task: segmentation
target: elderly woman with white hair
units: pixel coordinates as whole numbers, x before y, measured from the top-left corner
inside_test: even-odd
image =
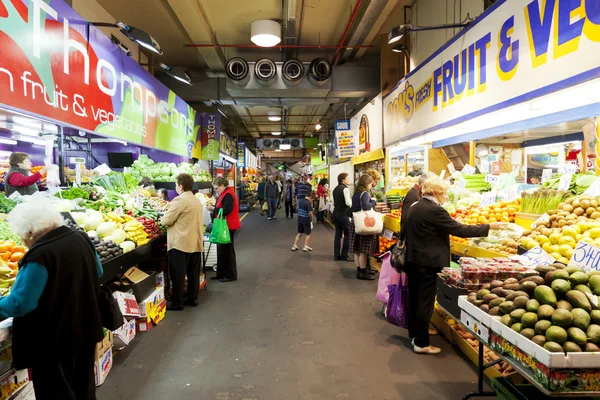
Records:
[[[498,223],[470,226],[461,224],[452,218],[441,205],[446,202],[449,185],[437,176],[430,176],[421,185],[421,200],[410,207],[400,239],[405,240],[406,248],[405,271],[408,275],[409,293],[409,309],[408,313],[409,329],[409,337],[413,339],[412,344],[415,352],[421,354],[440,354],[440,349],[429,344],[429,325],[434,307],[436,292],[436,275],[445,267],[450,267],[450,254],[449,235],[460,237],[478,237],[487,236],[490,229],[502,229],[504,224]]]
[[[36,399],[95,399],[94,360],[96,343],[103,339],[101,316],[98,305],[99,278],[102,274],[102,267],[93,245],[85,233],[73,230],[65,225],[61,215],[47,200],[38,200],[18,205],[7,217],[13,231],[19,235],[29,249],[19,264],[19,271],[10,295],[0,298],[0,315],[13,318],[13,366],[17,369],[31,368]]]

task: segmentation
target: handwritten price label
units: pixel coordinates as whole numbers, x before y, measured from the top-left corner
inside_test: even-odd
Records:
[[[584,195],[597,196],[599,196],[600,194],[600,179],[596,179],[584,193]]]
[[[472,166],[468,164],[464,166],[461,172],[466,175],[474,175],[476,171],[476,169]]]
[[[574,164],[568,164],[566,165],[561,167],[558,172],[561,174],[572,174],[576,173],[577,166]]]
[[[582,242],[578,242],[573,255],[568,265],[569,267],[573,266],[581,268],[586,272],[600,270],[600,247],[595,246],[588,243]]]
[[[518,187],[514,186],[505,191],[504,197],[504,201],[508,202],[512,202],[513,201],[518,197],[518,193],[517,188]]]
[[[528,265],[550,265],[556,261],[551,255],[546,252],[540,247],[536,246],[521,256],[521,260]]]
[[[569,190],[571,183],[572,178],[572,174],[566,174],[561,176],[558,187],[558,190],[563,191]]]
[[[485,177],[485,182],[491,183],[498,183],[500,179],[499,176],[490,174],[487,174]]]
[[[391,240],[393,236],[393,231],[389,229],[385,228],[383,234],[383,235],[387,240]]]
[[[543,183],[547,180],[551,178],[552,174],[552,169],[543,169],[542,173],[541,182]]]
[[[480,207],[486,207],[496,203],[496,193],[494,192],[489,192],[485,194],[484,194],[480,202]]]

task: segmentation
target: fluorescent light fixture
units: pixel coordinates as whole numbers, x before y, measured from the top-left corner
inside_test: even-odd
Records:
[[[258,20],[251,23],[251,41],[256,45],[260,47],[273,47],[281,42],[281,26],[278,22],[270,20]]]
[[[315,126],[316,131],[317,130],[320,130],[322,127],[319,121]]]
[[[397,27],[395,27],[389,32],[388,37],[388,44],[392,44],[398,42],[404,35],[405,31],[399,26]]]
[[[227,115],[218,107],[217,106],[217,111],[226,118],[227,118]]]
[[[272,111],[268,112],[268,120],[276,122],[281,120],[281,116],[279,116],[279,114],[275,112],[270,112]]]
[[[39,137],[39,135],[40,131],[36,129],[23,127],[19,126],[13,126],[13,131],[20,134],[35,137]]]
[[[271,131],[272,135],[278,136],[281,135],[281,132],[279,131],[274,131],[276,132],[272,132]]]
[[[191,86],[192,84],[191,79],[187,73],[181,68],[177,67],[171,67],[163,63],[158,63],[159,67],[164,70],[166,74],[178,81],[186,84]]]
[[[142,30],[128,25],[122,22],[117,21],[115,25],[120,28],[121,32],[131,40],[137,43],[143,47],[157,54],[162,55],[163,53],[157,41],[150,35],[146,32]]]
[[[282,150],[289,150],[291,149],[291,145],[289,144],[280,144],[279,148]]]
[[[122,144],[122,145],[126,146],[129,144],[126,142],[121,140],[115,139],[111,139],[111,142],[118,143]]]
[[[46,132],[57,133],[58,133],[58,128],[56,125],[47,123],[43,123],[42,127],[42,131]]]
[[[41,121],[35,120],[36,119],[31,119],[26,117],[12,116],[10,120],[11,121],[7,120],[7,122],[12,122],[16,124],[28,127],[37,129],[41,129],[42,125]]]
[[[399,43],[395,45],[394,46],[392,49],[393,52],[400,53],[408,53],[407,48],[403,45]]]
[[[0,138],[0,144],[15,145],[17,145],[17,141],[13,139],[10,139]]]
[[[45,147],[46,146],[46,142],[44,140],[40,139],[33,138],[33,137],[22,136],[16,139],[19,141],[23,141],[31,143],[37,145]]]

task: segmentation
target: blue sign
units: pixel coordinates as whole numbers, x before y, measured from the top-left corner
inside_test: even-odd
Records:
[[[335,123],[335,130],[338,131],[346,131],[350,130],[350,120],[336,120]]]

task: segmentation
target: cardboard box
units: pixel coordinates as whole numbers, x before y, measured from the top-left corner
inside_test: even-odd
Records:
[[[94,369],[95,379],[95,385],[100,386],[106,379],[112,367],[113,357],[112,358],[113,335],[112,331],[106,331],[104,339],[97,343],[95,357]]]
[[[132,317],[140,317],[140,309],[137,302],[136,297],[132,294],[118,291],[114,291],[113,295],[117,302],[119,306],[121,312],[123,316]]]
[[[154,285],[158,288],[159,287],[163,287],[165,286],[164,277],[164,273],[162,272],[160,272],[155,275],[156,279],[156,284]]]
[[[133,293],[138,303],[141,302],[151,294],[156,288],[156,272],[152,272],[148,274],[135,267],[133,267],[125,272],[121,280],[110,284],[111,289],[115,291],[128,292]]]
[[[136,319],[136,327],[139,332],[146,332],[150,330],[155,326],[159,324],[165,317],[166,313],[166,306],[167,302],[163,299],[159,304],[152,308],[152,309],[146,318],[140,318]]]
[[[11,369],[12,363],[12,343],[4,343],[0,349],[0,376],[6,372]]]
[[[28,383],[29,383],[29,370],[18,370],[11,369],[0,377],[0,400],[6,400],[13,396],[17,391]]]
[[[136,333],[136,323],[135,319],[128,320],[124,318],[124,325],[119,328],[113,332],[113,338],[114,342],[113,347],[119,349],[128,346],[134,338]]]
[[[36,399],[34,389],[33,382],[28,382],[25,386],[20,389],[15,396],[10,399],[12,400],[34,400]]]
[[[143,301],[138,304],[139,312],[140,310],[139,317],[148,317],[148,323],[150,320],[149,314],[150,315],[153,309],[165,299],[164,287],[159,287],[152,293]]]

